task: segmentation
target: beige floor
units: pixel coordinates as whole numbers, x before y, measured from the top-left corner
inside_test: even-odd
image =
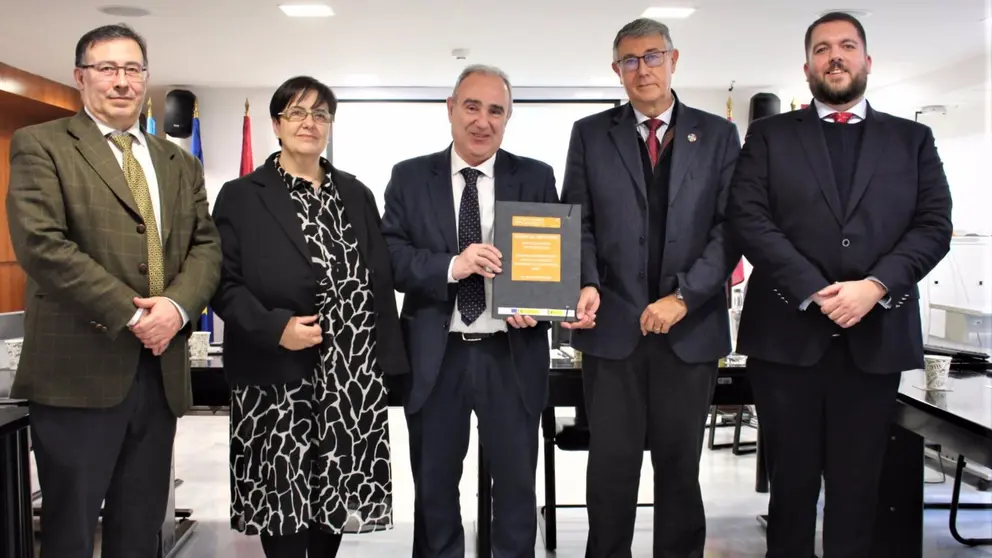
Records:
[[[176,460],[177,476],[184,481],[177,491],[177,508],[191,508],[198,524],[192,535],[177,554],[177,558],[264,558],[256,539],[245,537],[229,529],[228,514],[229,498],[227,460],[228,421],[226,416],[190,416],[180,420],[177,442]],[[753,491],[755,456],[734,456],[729,450],[703,451],[700,476],[708,517],[707,558],[760,558],[764,556],[764,536],[754,517],[766,509],[767,496]],[[413,484],[407,464],[409,460],[406,427],[401,409],[392,409],[390,413],[394,474],[395,528],[387,532],[346,537],[339,558],[395,558],[409,556],[411,551],[413,504]],[[946,511],[927,511],[925,522],[926,558],[992,558],[992,548],[964,548],[950,537]],[[583,557],[587,524],[584,509],[559,510],[558,548],[556,553],[547,553],[539,536],[536,556]],[[584,502],[585,454],[558,451],[556,455],[558,500],[560,504],[580,504]],[[462,511],[468,540],[473,539],[476,499],[476,446],[473,438],[461,485]],[[638,513],[633,551],[635,558],[650,558],[652,514],[650,508],[641,508]],[[992,512],[962,512],[958,527],[968,536],[992,537]],[[649,459],[645,459],[639,501],[650,502],[652,489]],[[927,485],[927,499],[947,499],[950,493],[949,483]],[[979,494],[965,487],[963,497],[969,501],[992,501],[992,493]],[[538,502],[543,503],[543,460],[538,466]],[[718,429],[717,441],[728,441],[732,428]],[[940,480],[939,472],[927,470],[928,480]],[[469,541],[468,556],[475,556],[474,546]],[[745,437],[753,438],[754,430],[746,430]]]

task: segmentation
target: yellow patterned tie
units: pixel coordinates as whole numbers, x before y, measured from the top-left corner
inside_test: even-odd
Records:
[[[134,137],[128,133],[110,135],[111,141],[120,148],[123,154],[123,172],[137,205],[145,226],[145,233],[147,237],[149,291],[151,296],[161,295],[164,289],[164,269],[162,249],[157,224],[154,213],[146,177],[132,150]]]

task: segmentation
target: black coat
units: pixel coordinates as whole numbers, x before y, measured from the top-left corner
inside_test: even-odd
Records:
[[[225,184],[214,203],[213,216],[221,236],[223,256],[221,281],[210,305],[224,322],[224,367],[226,379],[233,385],[270,385],[297,381],[311,374],[319,359],[317,347],[291,352],[278,344],[290,317],[316,314],[317,277],[287,186],[275,168],[267,163],[249,174]],[[408,375],[409,366],[399,324],[389,252],[380,230],[380,218],[372,192],[352,175],[332,168],[331,178],[340,195],[346,213],[356,235],[363,262],[369,267],[375,305],[375,326],[377,359],[381,369],[392,385],[403,385],[396,378]]]

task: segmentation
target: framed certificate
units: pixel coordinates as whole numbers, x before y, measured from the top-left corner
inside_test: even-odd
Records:
[[[502,272],[493,279],[493,317],[502,319],[514,315],[527,315],[539,321],[570,321],[575,319],[575,309],[580,291],[581,209],[580,205],[496,201],[495,207],[494,228],[494,244],[502,255]]]

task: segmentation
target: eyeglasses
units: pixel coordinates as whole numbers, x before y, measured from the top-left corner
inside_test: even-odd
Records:
[[[108,62],[98,62],[100,63],[80,65],[78,67],[82,69],[92,69],[96,71],[101,78],[109,80],[114,79],[118,76],[121,70],[123,70],[126,78],[132,81],[141,81],[145,79],[147,68],[141,65],[134,63],[129,63],[122,66]]]
[[[637,70],[642,59],[648,67],[658,67],[664,62],[665,56],[669,51],[666,50],[662,51],[653,51],[641,56],[627,56],[617,61],[624,71],[632,72]]]
[[[308,115],[312,115],[314,122],[320,124],[328,124],[333,121],[333,115],[325,110],[310,110],[300,107],[293,107],[278,114],[290,122],[301,122],[305,121]]]

